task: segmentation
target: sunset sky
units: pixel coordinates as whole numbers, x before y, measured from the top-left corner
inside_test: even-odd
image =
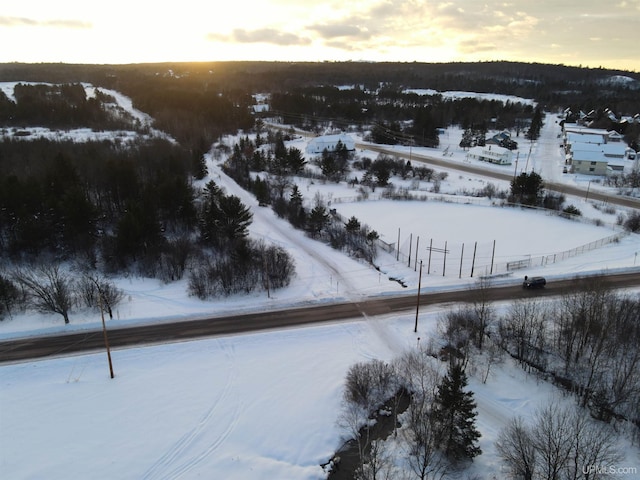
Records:
[[[276,61],[364,61],[439,62],[505,60],[614,68],[640,72],[640,0],[519,0],[495,1],[364,0],[311,2],[307,0],[246,0],[161,2],[142,0],[112,0],[108,2],[91,2],[75,0],[23,0],[3,3],[0,9],[0,62],[129,63],[175,61],[255,60]]]

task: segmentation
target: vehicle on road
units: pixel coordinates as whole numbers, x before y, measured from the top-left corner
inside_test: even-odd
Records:
[[[540,276],[532,277],[525,276],[522,287],[526,289],[543,288],[546,284],[546,279]]]

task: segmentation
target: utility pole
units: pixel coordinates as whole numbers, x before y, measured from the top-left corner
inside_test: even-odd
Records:
[[[419,276],[418,291],[417,295],[416,316],[415,321],[414,332],[417,332],[418,326],[419,307],[420,303],[421,278],[422,274],[422,259],[420,262]]]
[[[494,261],[495,255],[495,251],[496,241],[494,238],[493,245],[492,256],[491,263],[491,267],[490,274],[493,274]]]
[[[110,378],[113,379],[114,377],[114,373],[112,363],[108,338],[104,316],[103,307],[102,293],[98,286],[99,304],[101,315],[102,324],[104,340],[107,353],[108,360],[110,372]]]
[[[266,287],[268,298],[270,298],[270,292],[269,275],[266,256],[264,258],[263,256],[264,264],[264,275],[266,283]]]

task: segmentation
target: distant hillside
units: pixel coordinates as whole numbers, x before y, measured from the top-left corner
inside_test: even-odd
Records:
[[[555,106],[567,105],[582,101],[600,104],[605,100],[611,102],[608,107],[623,114],[636,113],[640,110],[640,73],[616,70],[584,68],[534,63],[496,62],[464,63],[380,63],[358,62],[292,63],[284,62],[209,62],[205,63],[179,63],[112,65],[27,64],[0,64],[0,81],[91,82],[97,86],[113,88],[127,92],[142,80],[147,84],[157,84],[172,79],[170,83],[187,82],[197,88],[217,88],[228,91],[263,92],[287,91],[294,88],[315,85],[340,85],[357,84],[373,89],[384,83],[411,88],[429,88],[439,90],[459,90],[510,94],[534,99],[540,103]],[[626,106],[630,111],[621,111]]]

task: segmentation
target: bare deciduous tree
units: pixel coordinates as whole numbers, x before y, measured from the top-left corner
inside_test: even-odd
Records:
[[[572,410],[556,402],[552,402],[536,411],[532,436],[533,444],[539,455],[539,467],[543,478],[550,480],[560,480],[562,471],[570,458],[572,448],[571,439],[573,435]]]
[[[69,323],[69,312],[73,304],[75,292],[73,280],[67,275],[62,272],[59,266],[55,265],[42,265],[34,269],[19,269],[14,271],[13,278],[27,290],[30,294],[33,305],[38,309],[44,312],[50,312],[57,313],[63,316],[66,325]]]
[[[406,387],[411,393],[411,401],[406,415],[408,420],[404,431],[407,443],[406,452],[408,465],[414,474],[422,480],[442,478],[447,470],[447,463],[439,450],[441,435],[432,413],[431,408],[438,389],[442,376],[434,364],[435,360],[424,348],[405,352],[396,363],[396,367]]]
[[[572,436],[569,440],[572,444],[572,458],[567,464],[567,471],[564,477],[573,480],[581,478],[589,479],[595,477],[594,473],[590,473],[594,467],[608,466],[618,464],[623,458],[620,452],[616,435],[611,426],[603,422],[595,422],[584,410],[574,409],[571,416],[572,424]]]
[[[114,284],[98,274],[86,273],[79,282],[78,287],[79,294],[87,307],[104,309],[108,313],[110,318],[113,318],[113,310],[120,302],[124,296],[123,291],[117,288]]]
[[[500,432],[496,448],[503,461],[510,470],[512,478],[527,480],[576,480],[580,478],[589,479],[594,478],[595,469],[615,464],[622,460],[616,435],[611,426],[605,423],[594,421],[585,410],[569,404],[563,405],[554,401],[536,411],[531,426],[525,425],[523,418],[515,418]]]
[[[499,329],[501,341],[504,347],[524,365],[529,366],[533,365],[538,366],[545,361],[540,354],[544,350],[547,341],[546,334],[547,330],[546,311],[540,302],[528,300],[516,300],[510,307],[506,315],[501,319]]]
[[[367,411],[360,405],[347,399],[346,394],[343,398],[342,407],[337,422],[338,426],[344,431],[347,436],[355,441],[358,449],[358,458],[360,472],[364,468],[367,452],[370,446],[371,439],[370,430],[368,426],[369,415]]]
[[[372,361],[359,363],[352,365],[347,373],[345,384],[345,396],[346,400],[357,404],[364,408],[370,413],[378,406],[385,402],[392,395],[396,393],[392,391],[394,371],[392,367],[384,362],[379,360],[372,360]]]
[[[486,277],[481,277],[475,282],[474,295],[474,299],[472,305],[473,310],[475,313],[475,320],[472,326],[472,338],[476,346],[479,350],[483,349],[484,343],[489,329],[494,319],[495,314],[494,309],[491,303],[490,296],[491,281]]]
[[[513,417],[500,433],[496,445],[496,449],[501,458],[508,468],[513,478],[519,478],[523,480],[533,480],[536,469],[537,452],[534,445],[530,428],[526,425],[521,417]]]
[[[367,461],[361,468],[357,470],[355,475],[357,480],[391,480],[393,478],[393,458],[388,449],[385,441],[377,439],[372,441],[368,452]]]

